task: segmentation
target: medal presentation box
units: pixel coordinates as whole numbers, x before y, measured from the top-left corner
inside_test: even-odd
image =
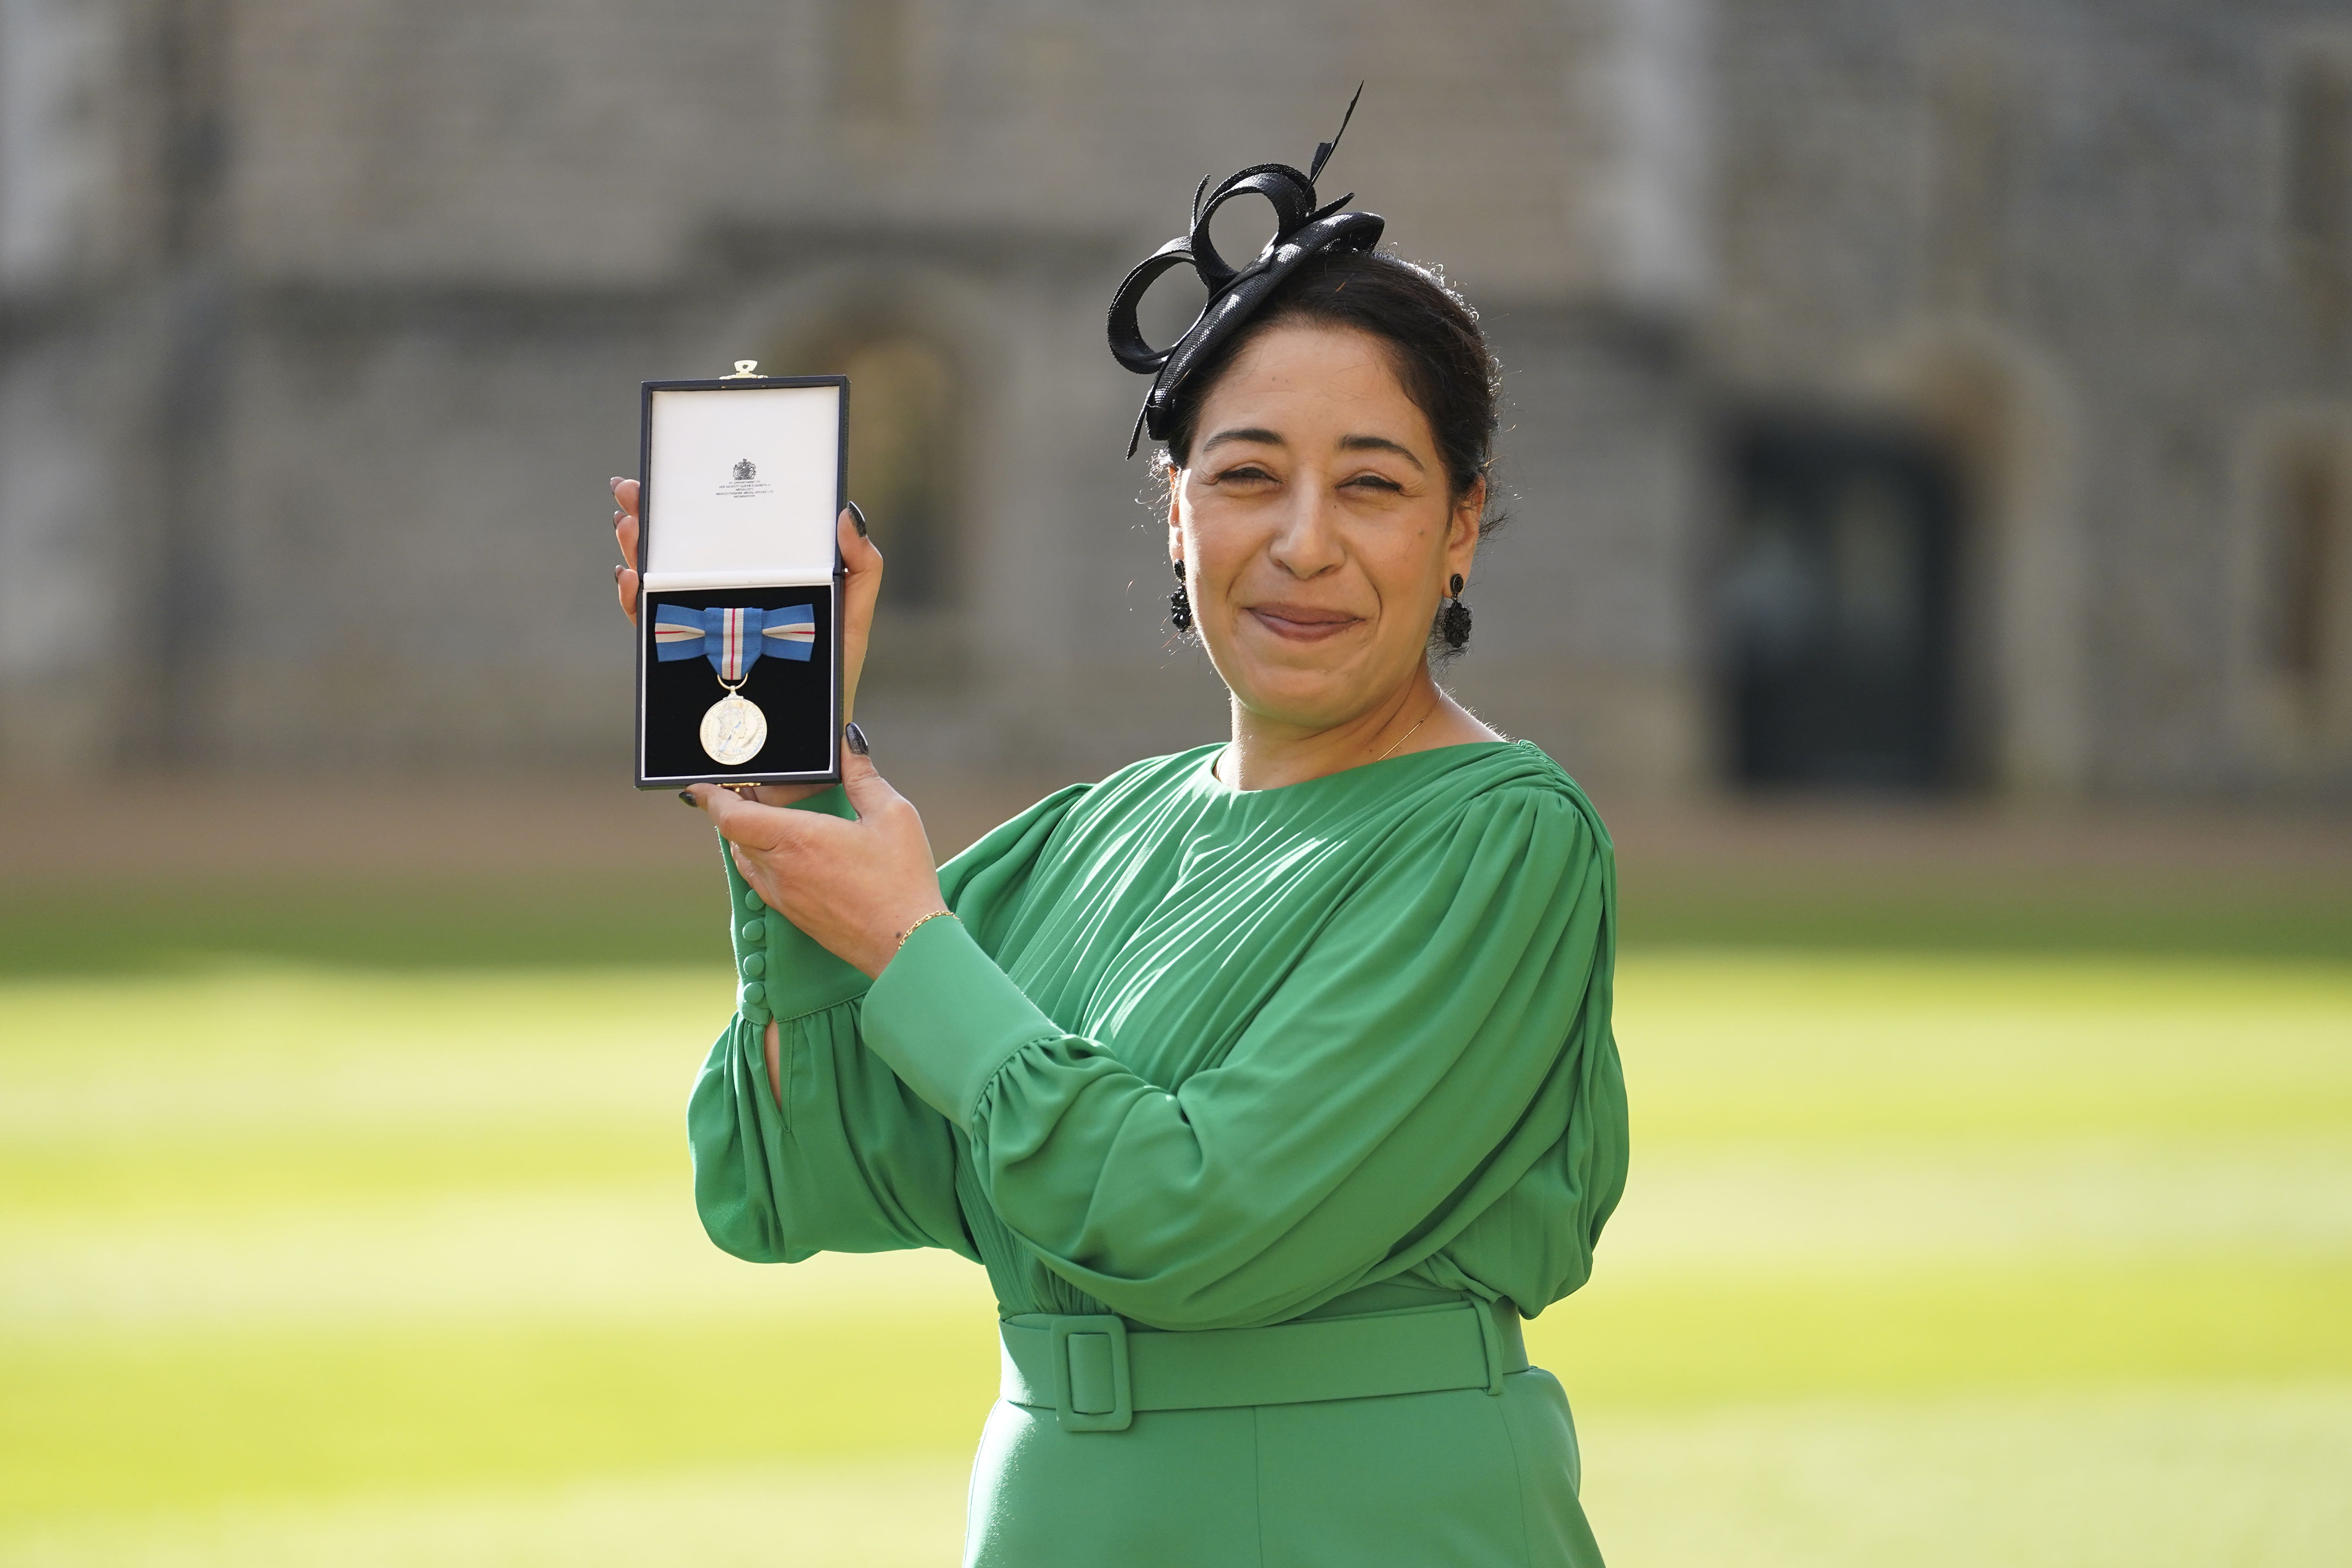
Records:
[[[710,380],[643,383],[635,784],[645,789],[711,782],[732,784],[838,782],[842,691],[841,569],[835,522],[845,501],[846,378],[759,376],[742,361],[736,375]]]

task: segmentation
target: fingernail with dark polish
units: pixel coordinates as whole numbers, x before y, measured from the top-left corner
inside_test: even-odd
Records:
[[[847,509],[851,515],[854,527],[860,537],[867,537],[869,533],[868,524],[861,510],[854,500],[847,503]]]
[[[614,568],[614,578],[616,584],[620,581],[625,568],[622,564],[616,563]]]
[[[624,481],[621,477],[615,476],[608,479],[608,488],[616,491],[618,485]]]
[[[870,755],[870,747],[866,734],[856,721],[851,721],[845,726],[845,740],[850,751],[861,757]]]
[[[698,803],[690,789],[681,789],[678,793],[678,798],[684,803],[692,807],[699,808]]]

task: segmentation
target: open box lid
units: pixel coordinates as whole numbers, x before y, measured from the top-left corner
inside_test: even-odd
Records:
[[[811,378],[797,384],[652,387],[646,391],[647,488],[644,500],[646,537],[645,588],[649,592],[738,586],[830,584],[836,574],[835,519],[841,504],[845,383],[837,378]]]

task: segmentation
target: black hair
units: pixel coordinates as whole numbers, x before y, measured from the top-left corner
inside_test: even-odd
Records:
[[[1187,463],[1206,395],[1249,342],[1276,326],[1298,323],[1353,328],[1382,341],[1402,388],[1428,420],[1446,472],[1450,499],[1459,502],[1481,479],[1489,478],[1498,425],[1499,374],[1472,308],[1435,271],[1388,255],[1334,249],[1308,258],[1282,281],[1248,321],[1192,371],[1174,395],[1167,451],[1178,468]],[[1490,486],[1487,511],[1479,523],[1482,537],[1502,523]]]

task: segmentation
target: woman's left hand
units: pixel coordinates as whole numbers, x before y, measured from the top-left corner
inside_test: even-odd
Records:
[[[945,908],[929,845],[918,811],[877,773],[868,757],[843,748],[843,785],[859,818],[854,822],[818,813],[754,804],[720,786],[698,783],[689,791],[729,841],[735,863],[761,899],[820,944],[872,978],[894,957],[902,935],[919,920]]]

